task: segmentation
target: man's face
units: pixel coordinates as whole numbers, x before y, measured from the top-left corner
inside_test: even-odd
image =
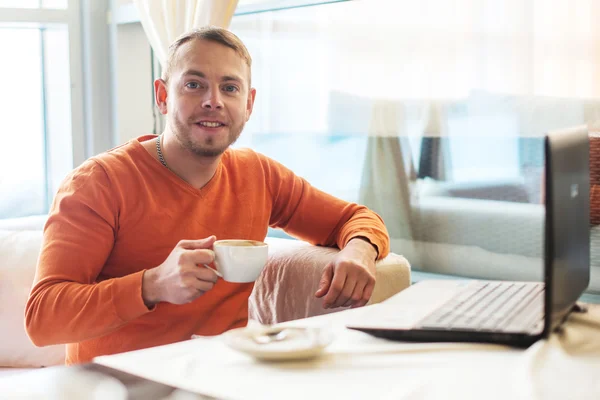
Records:
[[[181,145],[200,156],[213,157],[220,155],[238,138],[251,114],[256,90],[249,87],[249,68],[245,61],[234,50],[219,43],[203,40],[192,40],[180,46],[168,84],[160,80],[155,83],[157,101],[162,112],[167,115],[167,123]]]

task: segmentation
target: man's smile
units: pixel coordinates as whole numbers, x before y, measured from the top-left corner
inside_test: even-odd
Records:
[[[219,121],[211,121],[205,120],[207,121],[200,121],[195,123],[195,125],[196,125],[203,128],[210,128],[215,129],[213,128],[218,128],[226,126],[227,125]]]

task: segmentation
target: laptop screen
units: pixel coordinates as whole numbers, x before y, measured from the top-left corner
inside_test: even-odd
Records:
[[[545,144],[546,166],[546,229],[545,252],[547,292],[546,305],[550,306],[554,319],[567,312],[588,286],[590,277],[590,232],[589,223],[590,219],[589,202],[590,195],[589,162],[589,142],[587,129],[582,127],[548,133]]]

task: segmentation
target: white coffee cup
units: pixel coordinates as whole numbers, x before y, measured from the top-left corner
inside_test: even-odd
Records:
[[[268,246],[265,242],[250,240],[219,240],[214,243],[213,248],[215,255],[214,265],[221,274],[224,280],[229,282],[242,283],[254,282],[259,276],[267,262],[268,252]]]

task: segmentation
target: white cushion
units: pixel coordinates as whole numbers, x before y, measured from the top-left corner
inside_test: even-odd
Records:
[[[42,241],[42,230],[30,231],[14,231],[0,230],[0,326],[2,338],[0,342],[0,367],[36,367],[63,364],[65,357],[65,346],[61,345],[38,348],[33,345],[26,334],[24,324],[24,317],[25,307],[35,274],[36,264]]]

